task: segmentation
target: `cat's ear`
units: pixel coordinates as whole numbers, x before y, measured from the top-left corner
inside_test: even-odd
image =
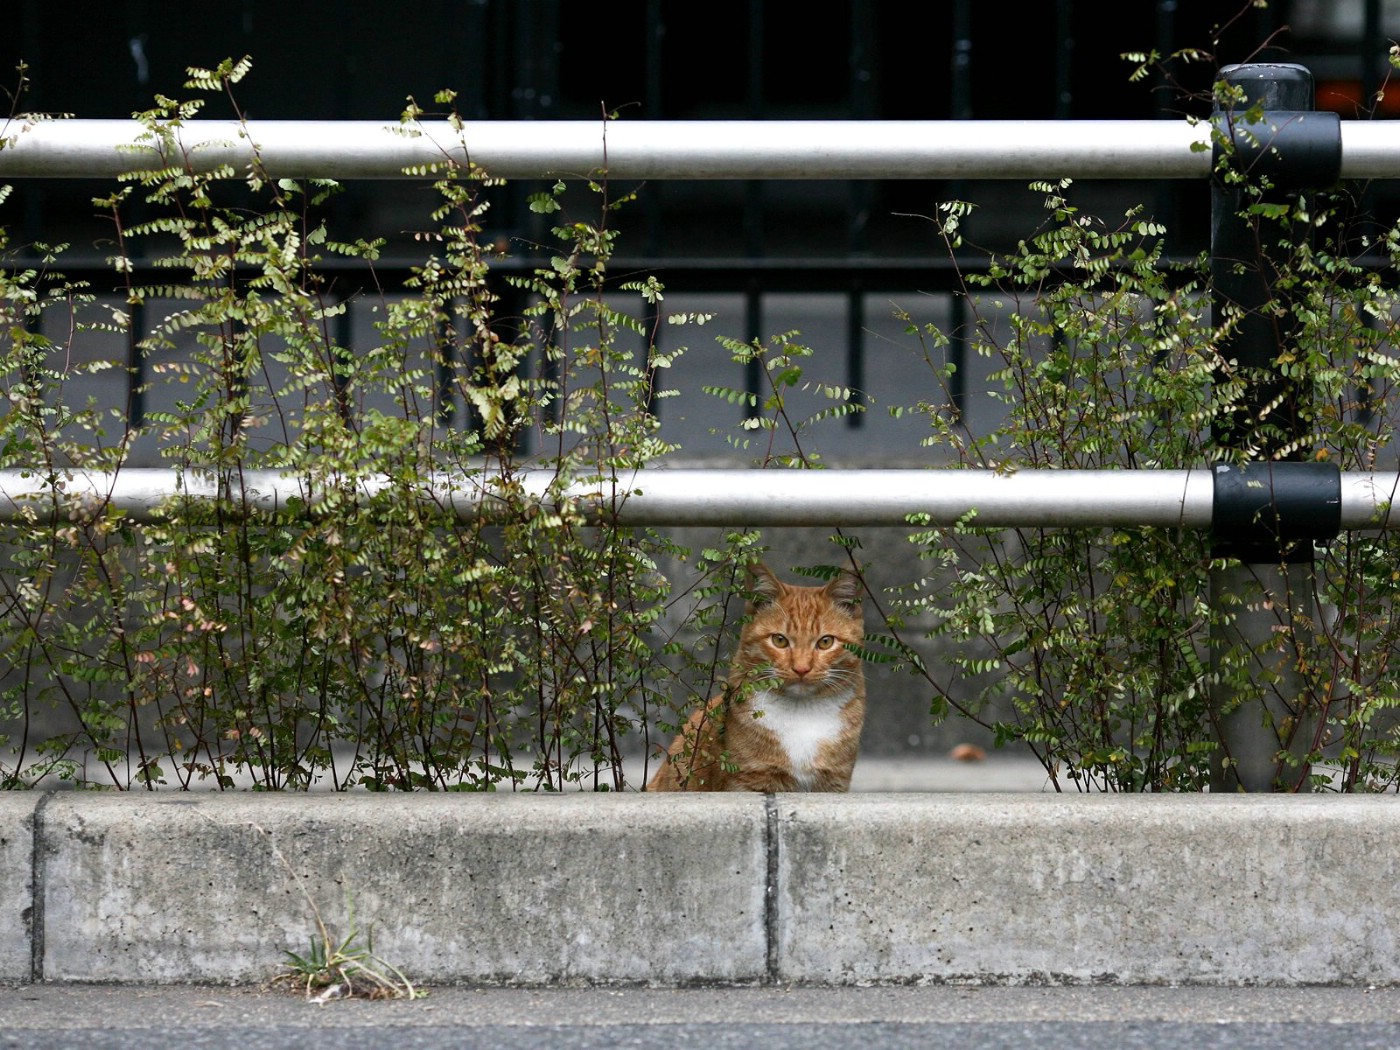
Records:
[[[853,611],[859,610],[862,601],[863,587],[860,577],[848,570],[843,570],[826,585],[826,592],[833,601]]]
[[[776,601],[781,591],[781,584],[773,572],[760,562],[751,565],[748,591],[750,596],[749,607],[753,609]]]

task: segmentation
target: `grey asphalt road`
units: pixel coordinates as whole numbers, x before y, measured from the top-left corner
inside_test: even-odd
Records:
[[[874,988],[590,989],[433,989],[426,999],[413,1002],[338,1002],[317,1006],[284,991],[199,986],[191,987],[25,985],[0,988],[0,1048],[110,1050],[117,1048],[178,1045],[189,1050],[269,1050],[286,1047],[391,1048],[395,1050],[507,1046],[517,1050],[605,1047],[661,1049],[764,1046],[765,1050],[950,1046],[980,1048],[1235,1048],[1269,1050],[1400,1047],[1400,989],[1127,988],[879,987]]]

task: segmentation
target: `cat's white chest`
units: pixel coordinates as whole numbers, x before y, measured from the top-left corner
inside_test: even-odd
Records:
[[[803,790],[811,790],[815,779],[814,763],[821,745],[836,738],[842,730],[841,711],[852,695],[849,691],[822,698],[792,700],[776,692],[762,692],[751,700],[751,709],[762,727],[775,735],[789,757],[793,773]]]

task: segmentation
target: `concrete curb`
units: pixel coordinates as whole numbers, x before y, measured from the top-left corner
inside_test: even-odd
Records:
[[[290,950],[305,952],[315,930],[310,897],[334,932],[371,928],[377,952],[421,982],[537,985],[561,982],[740,983],[978,982],[982,983],[1400,984],[1400,802],[1387,797],[937,795],[765,796],[527,795],[53,795],[0,795],[0,979],[21,982],[242,982],[267,980]]]

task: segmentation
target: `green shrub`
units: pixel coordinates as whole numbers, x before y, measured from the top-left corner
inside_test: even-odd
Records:
[[[657,435],[657,376],[682,350],[660,354],[640,318],[610,302],[611,213],[624,202],[591,185],[601,222],[568,217],[563,183],[532,198],[530,207],[556,220],[551,264],[505,285],[490,268],[494,249],[480,227],[494,181],[449,159],[417,173],[433,180],[441,202],[419,239],[434,252],[413,269],[406,294],[344,302],[319,264],[330,254],[355,263],[372,288],[381,244],[335,239],[325,212],[335,184],[189,170],[178,131],[199,105],[162,99],[142,119],[165,164],[133,173],[100,206],[111,214],[128,304],[103,316],[96,298],[53,273],[7,272],[0,467],[41,470],[50,495],[0,533],[0,653],[17,671],[4,691],[5,714],[21,725],[11,783],[52,774],[113,786],[233,782],[241,772],[259,789],[304,788],[316,780],[381,789],[622,787],[620,757],[687,689],[675,634],[689,623],[661,620],[671,605],[701,616],[714,612],[704,573],[729,569],[726,551],[698,561],[700,596],[672,595],[655,559],[676,552],[658,535],[587,518],[568,498],[569,486],[637,469],[668,451]],[[74,340],[98,328],[131,340],[152,378],[181,392],[178,402],[130,427],[66,404],[70,347],[32,334],[50,308],[72,309]],[[62,505],[63,467],[118,470],[132,445],[152,446],[185,481],[217,484],[218,499],[172,499],[148,522],[99,505],[50,527],[42,503]],[[374,311],[377,341],[352,348],[336,342],[336,319],[350,308]],[[246,508],[268,470],[300,480],[300,495],[287,506]],[[247,62],[191,71],[190,88],[224,92],[247,71]],[[30,742],[26,730],[43,706],[66,709],[73,731]],[[634,302],[661,300],[663,287],[653,279],[620,286]],[[168,280],[156,286],[132,283],[139,252]],[[153,332],[133,330],[136,308],[167,308]],[[523,318],[501,316],[504,292],[526,304]],[[531,427],[544,452],[522,456],[522,434]],[[416,135],[421,110],[411,105],[401,133]],[[484,490],[486,513],[458,513]]]
[[[1202,789],[1222,759],[1215,720],[1231,709],[1278,711],[1278,783],[1371,790],[1393,786],[1400,738],[1386,711],[1400,701],[1392,665],[1400,639],[1395,601],[1397,541],[1391,533],[1349,532],[1317,551],[1314,594],[1211,597],[1210,536],[1184,529],[1138,528],[979,530],[974,512],[958,528],[923,528],[911,537],[932,567],[927,578],[906,587],[895,607],[894,627],[922,617],[950,656],[947,668],[915,665],[935,687],[934,714],[954,709],[992,723],[1000,742],[1024,741],[1060,786],[1132,791]],[[1338,463],[1343,470],[1393,469],[1391,389],[1400,370],[1393,348],[1397,294],[1347,259],[1358,246],[1345,221],[1346,195],[1303,196],[1281,208],[1264,195],[1248,198],[1247,212],[1257,227],[1281,226],[1277,314],[1288,338],[1275,367],[1299,387],[1308,431],[1301,437],[1279,434],[1266,403],[1245,423],[1259,445],[1238,449],[1218,444],[1221,421],[1235,418],[1253,385],[1271,377],[1249,374],[1224,354],[1237,317],[1209,318],[1206,259],[1174,268],[1162,258],[1162,227],[1133,213],[1114,227],[1075,209],[1067,181],[1031,187],[1046,196],[1045,227],[983,273],[968,273],[971,350],[992,363],[987,396],[1003,410],[1001,423],[973,436],[941,397],[918,406],[930,419],[929,443],[952,449],[963,467],[999,470],[1199,467],[1219,460],[1302,456]],[[1248,601],[1280,605],[1265,642],[1246,643],[1230,633]],[[910,325],[939,390],[947,383],[939,352],[954,333]],[[942,208],[940,230],[951,250],[970,206],[957,201]],[[1397,241],[1393,231],[1382,246],[1393,260]],[[981,695],[966,695],[968,682],[982,682]],[[1230,699],[1212,706],[1212,690]]]

